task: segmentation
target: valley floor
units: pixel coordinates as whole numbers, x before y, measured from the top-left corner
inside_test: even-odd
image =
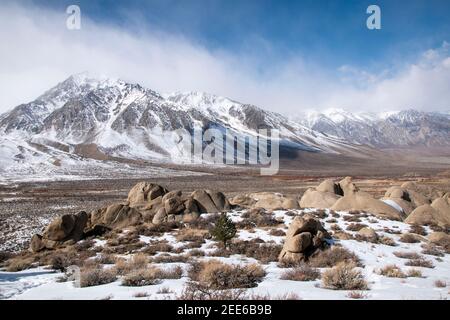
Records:
[[[140,236],[139,240],[149,245],[153,243],[167,243],[173,252],[157,252],[152,259],[160,257],[161,263],[155,262],[151,265],[167,270],[178,266],[184,271],[179,279],[166,279],[157,284],[139,287],[132,287],[123,285],[120,278],[112,283],[84,288],[76,288],[73,282],[57,282],[62,274],[43,267],[34,268],[18,272],[0,272],[0,296],[4,299],[175,299],[181,295],[188,280],[188,261],[170,263],[167,257],[171,256],[173,261],[177,261],[176,256],[191,257],[189,262],[217,259],[225,263],[244,265],[259,262],[267,274],[255,288],[248,289],[245,293],[247,298],[296,299],[350,299],[355,296],[362,299],[448,299],[450,295],[450,254],[443,254],[439,257],[422,253],[423,243],[405,243],[400,241],[401,234],[407,232],[410,226],[401,222],[383,220],[370,215],[360,218],[362,223],[374,229],[380,237],[389,237],[395,242],[395,246],[354,240],[336,240],[332,246],[341,246],[355,253],[361,261],[359,269],[368,283],[369,289],[360,291],[334,290],[324,288],[321,278],[311,281],[297,281],[280,279],[289,268],[281,268],[275,261],[264,263],[241,254],[234,254],[226,258],[213,253],[218,249],[217,243],[211,240],[206,240],[197,248],[189,248],[188,241],[178,241],[177,230],[157,236]],[[267,245],[281,244],[285,236],[275,236],[272,229],[286,230],[295,215],[314,211],[313,210],[274,211],[274,217],[282,224],[272,227],[261,227],[239,230],[237,241],[257,241]],[[331,213],[326,209],[322,222],[328,231],[332,228],[331,223],[338,226],[345,231],[351,223],[348,219],[349,214],[345,212]],[[427,267],[413,267],[404,265],[409,260],[396,256],[400,253],[416,253],[432,264]],[[406,275],[414,269],[415,275],[398,278],[388,277],[380,274],[380,269],[389,265],[397,265]],[[108,246],[107,240],[97,240],[91,249],[100,252]],[[242,221],[241,211],[234,211],[229,214],[234,222]],[[192,250],[201,251],[203,256],[193,254]],[[329,268],[318,268],[322,274]],[[130,255],[119,255],[125,259],[130,259]],[[99,253],[89,259],[96,259]],[[355,235],[351,230],[345,232]],[[425,227],[426,233],[431,231]],[[112,265],[105,265],[109,269]]]

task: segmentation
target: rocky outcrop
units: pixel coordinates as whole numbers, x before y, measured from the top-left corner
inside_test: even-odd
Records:
[[[87,212],[82,211],[76,214],[66,214],[56,218],[47,226],[42,235],[37,234],[33,236],[30,242],[30,251],[37,252],[44,249],[53,249],[64,244],[75,243],[83,238],[84,234],[84,229],[86,228],[89,218]]]
[[[268,210],[287,210],[300,208],[297,200],[292,198],[286,197],[280,193],[264,192],[260,192],[258,193],[252,193],[235,196],[234,198],[230,199],[230,203],[240,207],[253,209],[262,208]]]
[[[90,226],[101,225],[106,226],[112,229],[122,229],[131,226],[139,224],[143,222],[142,214],[136,209],[124,204],[117,203],[101,209],[95,210],[91,212],[90,219]]]
[[[294,218],[288,229],[282,251],[279,256],[279,261],[288,263],[292,262],[297,263],[305,260],[318,249],[327,245],[325,239],[331,238],[327,231],[323,227],[319,220],[309,215],[306,215],[301,217],[298,216]]]
[[[128,195],[128,205],[131,207],[139,207],[144,206],[153,200],[168,193],[168,190],[161,186],[156,184],[145,182],[139,182],[131,189]]]
[[[450,205],[446,198],[438,198],[433,201],[431,205],[425,204],[416,208],[404,221],[410,224],[425,225],[438,225],[444,227],[450,227]]]

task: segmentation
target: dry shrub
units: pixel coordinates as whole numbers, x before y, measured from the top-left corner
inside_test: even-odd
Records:
[[[378,239],[378,243],[389,246],[397,246],[397,244],[394,239],[391,238],[386,236],[379,236]]]
[[[150,258],[150,262],[155,263],[185,263],[189,261],[190,259],[191,258],[187,255],[174,255],[164,254]]]
[[[337,290],[368,290],[368,285],[363,276],[361,272],[357,269],[354,263],[339,262],[336,266],[331,269],[325,271],[322,276],[322,281],[323,287],[330,289]]]
[[[349,231],[358,231],[362,229],[362,228],[369,227],[365,224],[357,223],[352,223],[348,226],[347,226],[346,230]]]
[[[359,215],[344,215],[343,218],[344,221],[350,222],[354,222],[358,223],[361,222],[361,218],[360,220]]]
[[[243,266],[226,264],[216,260],[211,260],[203,262],[197,262],[193,263],[189,271],[189,275],[191,279],[212,289],[220,290],[224,289],[247,288],[255,287],[264,277],[267,273],[257,264],[252,264]]]
[[[335,218],[331,218],[327,220],[324,222],[331,223],[337,223],[338,222]]]
[[[150,294],[146,292],[138,292],[134,294],[133,297],[138,298],[142,298],[151,296],[150,295]]]
[[[144,224],[137,226],[136,227],[136,233],[140,235],[149,236],[157,236],[162,235],[165,233],[170,232],[175,229],[179,229],[181,226],[181,224],[177,222],[165,222],[167,223],[156,224],[158,225],[150,224]]]
[[[202,215],[198,218],[186,224],[191,228],[209,230],[215,225],[221,214],[215,213],[214,214]]]
[[[196,249],[192,249],[194,250],[190,250],[187,254],[188,256],[193,257],[200,257],[205,256],[205,252],[202,250]]]
[[[31,257],[23,257],[17,256],[7,261],[5,270],[9,272],[16,272],[31,268],[34,261],[35,260]]]
[[[101,268],[101,265],[96,267],[82,268],[80,272],[80,286],[83,287],[97,286],[109,283],[116,281],[117,276],[114,270],[108,269],[106,270]]]
[[[219,290],[213,289],[208,286],[204,284],[193,281],[189,281],[184,288],[181,294],[176,297],[177,300],[195,300],[199,301],[210,300],[243,300],[247,298],[246,293],[246,289],[235,289]]]
[[[399,241],[405,243],[416,243],[420,242],[416,237],[411,234],[407,233],[405,234],[404,234],[400,237]]]
[[[273,214],[265,211],[264,209],[253,209],[243,213],[241,216],[244,219],[236,224],[237,227],[246,229],[256,227],[254,226],[261,227],[265,227],[272,226],[280,224],[280,222],[274,218]]]
[[[417,259],[421,258],[421,256],[415,252],[397,252],[397,251],[393,253],[396,257],[404,259]]]
[[[440,288],[445,288],[447,285],[448,284],[444,281],[440,280],[436,280],[434,283],[435,287]]]
[[[174,292],[169,289],[171,288],[166,287],[162,287],[161,289],[160,287],[156,293],[159,294],[169,294]]]
[[[320,272],[317,268],[312,268],[306,264],[303,264],[291,270],[286,271],[281,275],[281,279],[283,280],[304,281],[312,281],[318,279],[320,276]]]
[[[162,281],[155,276],[155,273],[153,269],[137,269],[139,270],[134,270],[130,273],[124,276],[122,280],[122,285],[125,286],[145,286],[158,284]]]
[[[309,265],[312,267],[320,268],[337,266],[336,265],[341,262],[352,262],[358,266],[362,266],[360,259],[356,255],[345,248],[337,246],[334,246],[328,249],[320,251],[309,259]]]
[[[154,267],[148,268],[144,268],[133,270],[128,274],[126,274],[122,280],[122,286],[143,286],[159,284],[161,279],[179,279],[182,277],[183,271],[181,267],[178,266],[169,270],[165,270],[158,268]]]
[[[414,277],[421,278],[423,277],[422,272],[422,271],[418,269],[412,268],[413,269],[409,269],[406,274],[408,278],[409,277]]]
[[[264,264],[271,262],[277,261],[280,253],[282,249],[282,245],[273,244],[275,245],[257,243],[257,241],[243,241],[242,240],[231,242],[228,252],[225,252],[228,250],[220,250],[213,253],[217,256],[228,256],[231,254],[241,254],[254,259],[258,260]]]
[[[428,235],[424,227],[420,225],[411,225],[409,232],[412,233],[418,234],[424,236]]]
[[[204,243],[207,236],[209,232],[206,230],[187,228],[189,229],[184,229],[180,230],[176,238],[179,241],[184,241],[199,242]]]
[[[411,259],[406,262],[405,264],[406,266],[421,267],[430,268],[434,268],[434,266],[432,262],[422,257],[420,257],[416,259]]]
[[[383,231],[390,234],[401,234],[401,231],[399,230],[395,230],[388,228],[390,227],[385,227],[384,226]]]
[[[65,255],[60,253],[61,254],[56,254],[51,257],[50,264],[51,269],[56,270],[63,272],[70,266],[73,265],[73,261],[69,257]]]
[[[101,254],[95,259],[96,261],[97,262],[101,264],[115,264],[117,260],[117,256],[116,256],[112,254]]]
[[[144,254],[143,253],[139,253],[134,255],[128,260],[122,259],[116,259],[114,268],[116,273],[120,275],[131,273],[132,271],[146,268],[149,262],[149,261],[148,257]]]
[[[345,295],[349,298],[354,299],[364,299],[368,297],[368,296],[365,292],[361,291],[352,291]]]
[[[80,241],[73,245],[73,246],[76,251],[84,251],[89,249],[93,247],[95,243],[96,242],[92,239],[88,239]]]
[[[286,234],[283,230],[279,229],[272,229],[269,231],[269,235],[274,236],[285,236]]]
[[[316,217],[320,219],[324,219],[328,217],[329,216],[327,212],[326,214],[326,211],[322,209],[316,209],[318,210],[314,210],[316,211],[309,213]]]
[[[4,251],[0,251],[0,264],[14,257],[14,254],[10,252]]]
[[[340,226],[337,224],[332,224],[331,226],[330,224],[330,229],[334,231],[338,231],[342,230]]]
[[[288,292],[290,293],[286,293],[274,296],[270,296],[269,294],[262,295],[258,294],[252,294],[249,298],[249,300],[279,300],[283,301],[292,300],[301,300],[300,296],[297,294],[293,292]]]
[[[173,247],[173,246],[167,243],[161,242],[162,243],[152,244],[151,244],[145,247],[142,251],[143,252],[149,255],[154,255],[159,252],[172,252],[174,248]]]
[[[442,257],[445,255],[443,251],[435,245],[431,244],[423,244],[422,247],[423,249],[421,253],[423,254],[436,256],[438,257]]]
[[[380,269],[379,269],[378,273],[381,275],[388,277],[397,278],[406,278],[406,275],[398,266],[394,265],[388,265],[384,267]]]

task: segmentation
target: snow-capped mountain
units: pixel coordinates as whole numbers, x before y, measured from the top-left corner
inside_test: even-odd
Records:
[[[310,112],[296,117],[297,121],[309,128],[315,131],[328,135],[342,138],[350,142],[370,145],[377,147],[432,146],[450,146],[450,113],[423,112],[410,109],[410,110],[376,113],[361,112],[359,113],[353,113],[340,109],[329,109],[322,112]]]
[[[259,128],[277,128],[280,132],[280,143],[282,147],[319,152],[341,152],[353,146],[340,138],[332,137],[314,131],[277,113],[269,112],[252,105],[244,104],[226,98],[198,92],[178,93],[163,95],[139,85],[113,79],[92,78],[86,74],[80,74],[68,78],[30,103],[20,105],[0,117],[0,150],[2,154],[0,168],[6,169],[20,165],[29,167],[33,163],[47,163],[64,167],[68,164],[81,159],[111,160],[145,160],[174,162],[191,157],[179,150],[174,142],[173,132],[178,129],[185,129],[191,133],[195,128],[229,130],[236,135],[256,136]]]

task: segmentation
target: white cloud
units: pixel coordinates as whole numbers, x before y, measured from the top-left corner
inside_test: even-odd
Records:
[[[180,36],[167,34],[158,30],[136,34],[110,25],[103,25],[90,20],[83,14],[82,31],[70,31],[65,28],[66,12],[57,12],[36,8],[2,4],[0,8],[0,40],[2,47],[0,54],[0,86],[2,90],[0,97],[0,113],[22,103],[31,101],[46,90],[70,75],[84,71],[116,77],[141,84],[161,92],[199,90],[226,96],[247,103],[251,103],[277,112],[296,113],[304,109],[338,107],[360,110],[364,108],[377,110],[398,109],[413,107],[420,108],[450,110],[450,75],[448,43],[444,43],[442,48],[427,51],[419,60],[388,78],[386,70],[375,75],[348,65],[338,70],[324,70],[318,63],[304,62],[301,57],[288,57],[282,62],[262,61],[254,54],[219,51],[212,51]]]

